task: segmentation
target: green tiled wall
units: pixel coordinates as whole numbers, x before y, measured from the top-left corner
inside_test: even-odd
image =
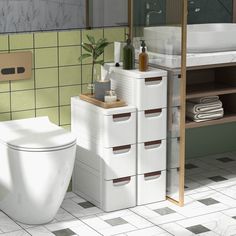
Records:
[[[70,98],[79,94],[87,91],[87,84],[90,80],[91,70],[91,60],[87,60],[80,63],[78,59],[82,52],[81,42],[86,41],[86,34],[92,35],[97,39],[104,37],[111,43],[105,51],[104,56],[105,62],[113,61],[113,46],[112,42],[117,41],[125,41],[125,36],[126,28],[121,27],[119,28],[109,28],[90,30],[75,30],[69,31],[33,33],[0,35],[0,53],[19,51],[26,51],[31,50],[33,53],[33,59],[32,78],[29,80],[0,82],[0,121],[10,120],[42,116],[48,116],[52,122],[65,128],[70,129]],[[99,73],[99,66],[97,70]]]

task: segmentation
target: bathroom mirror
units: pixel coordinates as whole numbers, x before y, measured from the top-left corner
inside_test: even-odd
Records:
[[[128,24],[128,0],[118,0],[120,1],[112,0],[25,0],[21,1],[17,0],[0,0],[0,33],[23,32],[41,31],[60,30],[65,30],[83,28],[106,27],[115,27]]]

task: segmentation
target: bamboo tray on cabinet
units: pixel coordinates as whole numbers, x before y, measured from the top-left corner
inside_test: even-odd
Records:
[[[93,94],[80,94],[79,96],[81,100],[82,100],[86,101],[90,103],[106,109],[120,107],[126,106],[126,105],[125,101],[118,99],[117,101],[113,102],[105,102],[95,99]]]

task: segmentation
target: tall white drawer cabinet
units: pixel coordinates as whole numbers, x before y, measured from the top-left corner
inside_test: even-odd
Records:
[[[78,96],[71,98],[71,130],[77,137],[76,161],[72,179],[72,190],[105,211],[112,211],[135,206],[136,204],[136,108],[132,106],[127,106],[118,108],[106,109],[102,108],[81,100]],[[122,198],[116,196],[122,196]]]
[[[150,68],[147,72],[141,72],[136,69],[134,70],[124,70],[120,67],[115,67],[114,64],[105,64],[103,73],[103,77],[111,80],[111,86],[116,92],[119,98],[123,99],[127,104],[135,106],[137,109],[137,172],[137,204],[140,205],[165,200],[166,192],[166,170],[167,144],[166,140],[167,134],[167,71],[154,68]]]

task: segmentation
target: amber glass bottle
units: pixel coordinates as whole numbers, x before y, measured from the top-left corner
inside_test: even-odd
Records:
[[[139,55],[139,71],[147,71],[148,69],[148,54],[146,52],[146,45],[144,40],[141,40],[142,44],[141,42],[142,51]]]

